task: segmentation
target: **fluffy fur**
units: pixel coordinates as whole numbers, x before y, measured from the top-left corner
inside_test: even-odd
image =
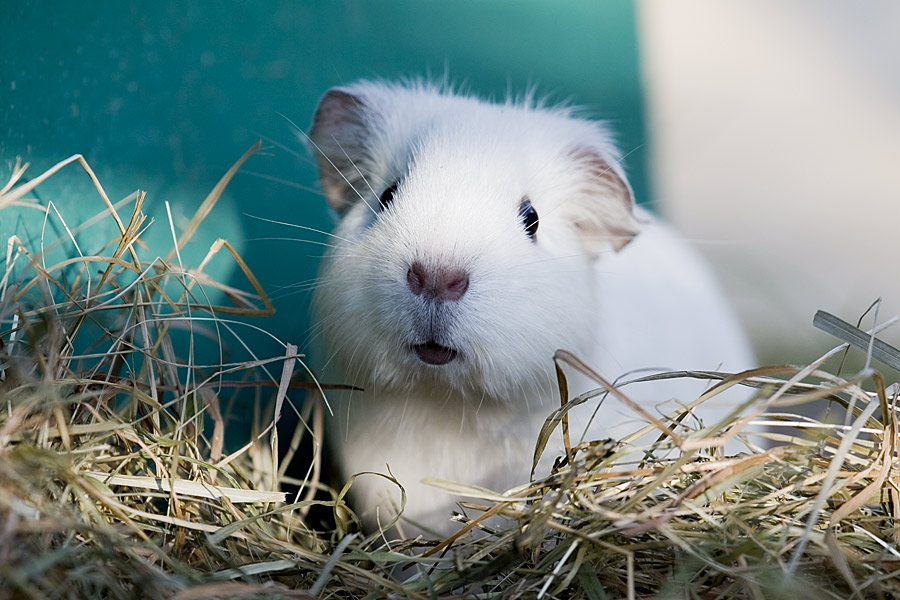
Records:
[[[537,430],[559,401],[552,355],[560,347],[574,352],[612,379],[635,368],[744,368],[753,362],[746,341],[702,263],[678,238],[635,208],[618,153],[604,127],[565,108],[542,107],[529,100],[494,104],[429,85],[363,82],[329,91],[319,105],[310,134],[328,202],[341,215],[332,247],[323,260],[314,298],[316,354],[322,379],[351,384],[365,391],[327,395],[336,415],[329,420],[327,441],[345,478],[359,472],[393,473],[408,493],[406,533],[452,531],[449,515],[457,498],[419,482],[424,476],[463,481],[500,491],[528,480]],[[384,477],[365,475],[353,485],[353,502],[370,529],[388,521],[399,503],[399,489]],[[469,286],[459,298],[441,300],[414,293],[408,274],[415,263],[428,273],[463,272]],[[630,429],[628,409],[609,400],[602,406],[588,435],[604,437]],[[654,404],[678,394],[690,401],[701,387],[671,385],[628,389],[636,399]],[[426,364],[412,348],[427,341],[455,350],[456,358],[442,365]],[[538,213],[538,229],[533,239],[524,229],[519,208],[526,197]],[[393,183],[399,183],[390,206],[382,209],[378,199]]]

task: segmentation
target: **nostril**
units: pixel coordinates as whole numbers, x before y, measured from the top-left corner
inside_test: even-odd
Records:
[[[467,273],[462,270],[454,270],[447,273],[445,283],[440,297],[446,300],[457,300],[463,296],[467,290],[469,283],[469,278]]]
[[[407,274],[407,280],[410,290],[416,295],[420,295],[424,290],[426,282],[426,272],[421,263],[415,262],[409,267]]]

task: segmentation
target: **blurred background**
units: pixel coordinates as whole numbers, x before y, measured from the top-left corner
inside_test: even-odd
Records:
[[[696,1],[686,5],[653,0],[638,3],[638,24],[650,171],[658,207],[713,263],[754,340],[759,355],[765,362],[807,362],[834,341],[809,326],[816,309],[825,309],[853,323],[877,297],[883,297],[879,322],[900,313],[900,283],[898,231],[900,224],[900,3],[878,0],[853,4],[830,0]],[[897,346],[900,334],[896,327],[883,333],[884,339]]]
[[[887,0],[850,5],[836,0],[747,0],[727,3],[644,1],[435,0],[219,2],[169,0],[151,3],[136,1],[21,1],[5,7],[0,34],[0,177],[6,177],[17,156],[32,163],[31,177],[71,154],[84,153],[114,201],[140,188],[148,192],[146,209],[156,220],[145,238],[157,254],[166,255],[172,243],[162,202],[171,203],[176,230],[184,225],[218,178],[260,137],[267,148],[247,162],[186,253],[185,262],[197,262],[217,236],[230,239],[275,300],[277,312],[264,326],[285,341],[305,345],[309,291],[323,237],[262,219],[328,230],[332,224],[315,182],[315,172],[294,127],[307,128],[318,98],[330,87],[365,77],[448,76],[479,94],[501,98],[533,84],[552,97],[585,106],[592,115],[610,121],[626,154],[626,167],[640,201],[666,216],[711,260],[765,362],[806,362],[836,342],[810,325],[818,307],[854,322],[877,296],[885,297],[880,320],[900,312],[896,232],[900,213],[900,5]],[[75,221],[103,210],[88,177],[71,166],[38,193]],[[0,237],[40,235],[40,220],[6,211],[0,224]],[[225,260],[214,275],[247,287]],[[888,330],[884,338],[897,344],[900,334]]]

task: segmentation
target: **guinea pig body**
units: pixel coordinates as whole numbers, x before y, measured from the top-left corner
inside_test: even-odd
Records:
[[[458,498],[420,482],[423,476],[458,481],[501,491],[528,481],[536,436],[547,415],[560,403],[552,355],[560,348],[573,352],[610,379],[637,368],[745,369],[753,360],[742,333],[702,262],[670,231],[636,208],[609,135],[600,124],[576,117],[570,109],[542,107],[530,100],[493,104],[423,83],[400,85],[364,82],[330,91],[321,101],[310,133],[328,202],[342,216],[320,270],[313,302],[315,358],[322,380],[353,385],[363,391],[327,393],[335,417],[328,419],[327,442],[344,477],[363,472],[391,473],[407,492],[405,533],[449,533],[453,528],[449,516]],[[352,485],[352,502],[369,529],[388,522],[399,507],[400,489],[384,476],[364,475]],[[633,430],[634,414],[608,400],[591,423],[590,436],[605,437]],[[634,390],[651,412],[657,403],[683,393],[682,400],[693,400],[703,386],[672,382]],[[582,411],[573,430],[591,418]]]

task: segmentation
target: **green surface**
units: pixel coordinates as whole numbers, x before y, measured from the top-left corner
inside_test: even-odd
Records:
[[[305,241],[325,238],[253,219],[250,215],[328,229],[331,221],[316,191],[314,171],[288,120],[306,128],[318,98],[328,87],[360,78],[445,73],[481,94],[500,97],[536,83],[540,91],[586,106],[595,116],[610,119],[628,156],[626,164],[640,200],[646,195],[640,89],[632,2],[620,1],[385,1],[371,2],[36,2],[6,3],[0,25],[0,175],[4,175],[17,155],[34,164],[31,175],[74,153],[84,153],[115,201],[140,188],[148,191],[147,211],[157,219],[147,237],[165,255],[171,242],[162,201],[171,202],[177,225],[184,222],[227,168],[260,136],[270,142],[268,152],[253,157],[234,181],[197,240],[198,255],[219,235],[232,240],[276,300],[277,314],[268,326],[282,339],[303,345],[307,334],[308,289],[322,247]],[[85,173],[71,166],[63,177],[41,190],[42,201],[54,200],[71,222],[103,209]],[[7,212],[0,219],[0,242],[14,232],[35,234],[37,224]]]

